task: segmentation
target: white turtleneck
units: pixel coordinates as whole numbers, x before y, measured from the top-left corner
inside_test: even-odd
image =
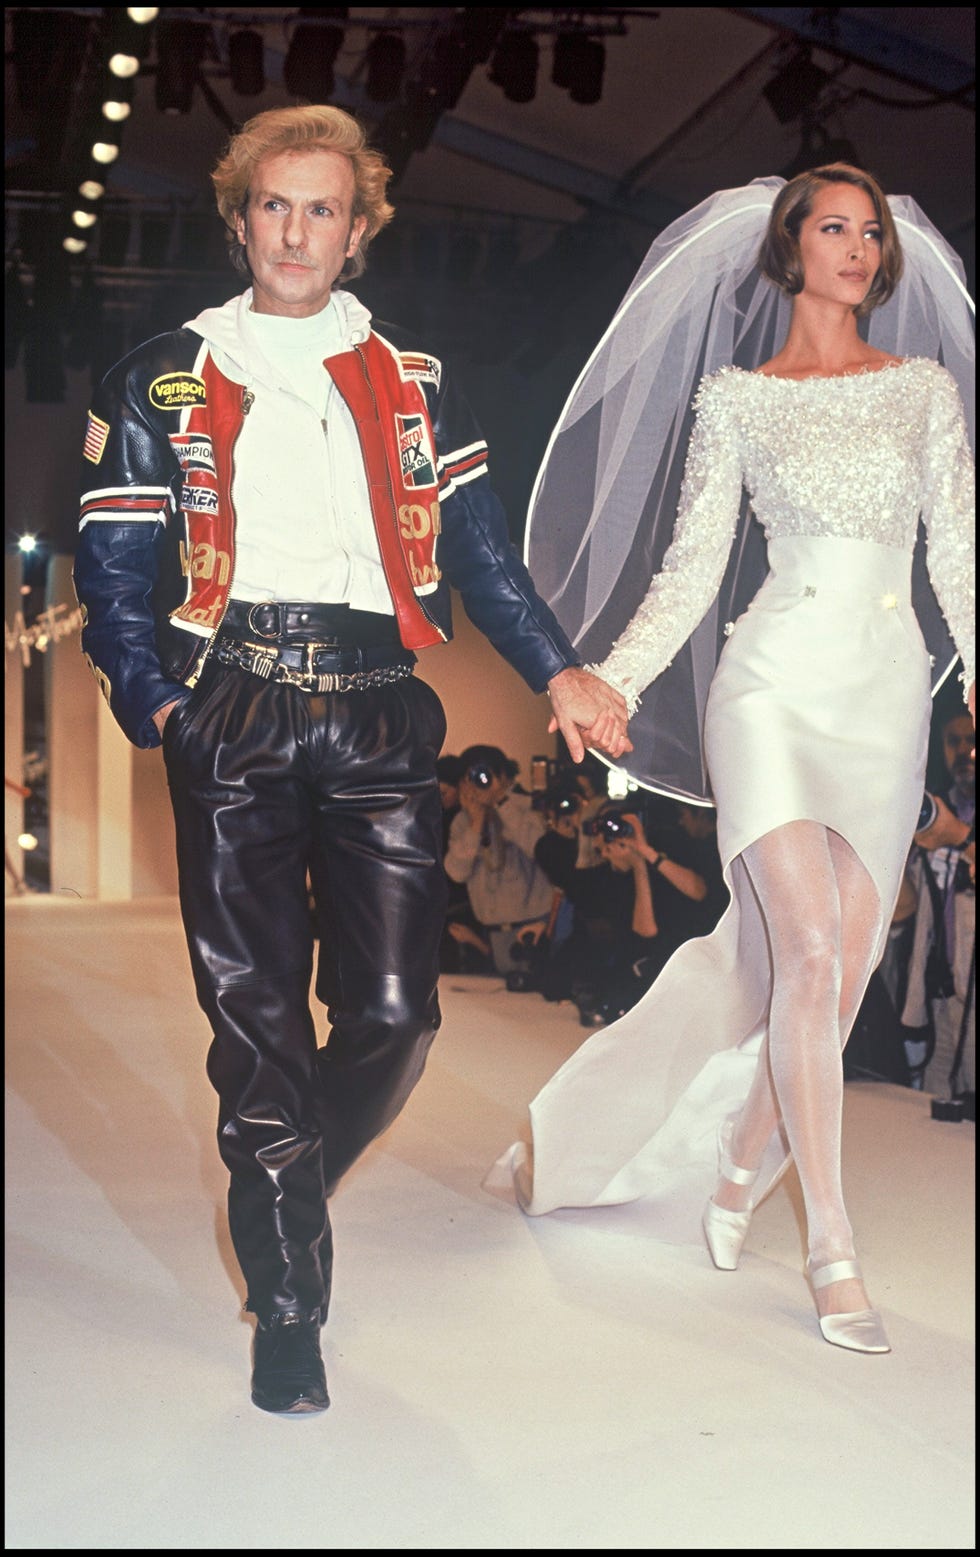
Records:
[[[210,310],[193,324],[226,355],[235,376],[255,395],[235,444],[232,496],[236,514],[235,566],[231,594],[236,599],[346,602],[359,609],[393,614],[370,507],[362,454],[351,414],[322,363],[365,337],[371,316],[350,294],[337,293],[319,314],[301,319],[252,312],[250,292],[219,310]]]

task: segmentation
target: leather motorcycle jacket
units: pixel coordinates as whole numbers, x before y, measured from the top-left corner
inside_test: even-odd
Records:
[[[249,293],[175,331],[146,341],[108,372],[94,397],[85,437],[79,537],[73,579],[83,616],[82,649],[118,722],[135,746],[150,747],[161,743],[152,715],[197,683],[228,605],[234,580],[236,519],[233,498],[237,442],[248,435],[248,412],[263,387],[247,370],[247,353],[235,354],[234,314],[249,302]],[[457,588],[470,619],[537,693],[563,668],[582,663],[514,549],[487,471],[487,447],[462,396],[450,382],[442,363],[395,327],[375,325],[357,300],[340,293],[364,322],[346,347],[323,364],[353,417],[365,469],[373,523],[401,640],[408,650],[426,647],[452,638],[450,586]],[[283,472],[283,504],[288,512],[289,472]]]

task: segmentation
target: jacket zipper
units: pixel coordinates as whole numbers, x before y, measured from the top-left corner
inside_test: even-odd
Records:
[[[405,574],[412,598],[426,620],[439,634],[442,641],[446,642],[446,635],[439,625],[429,613],[420,597],[416,595],[406,565]],[[368,370],[366,359],[359,345],[355,345],[354,349],[361,363],[362,371],[371,395],[376,417],[380,425],[380,414],[376,394]],[[391,484],[390,472],[386,458],[385,463],[386,483],[393,513],[396,512],[395,496]],[[382,550],[381,555],[387,578],[387,567]],[[388,582],[391,589],[391,581],[389,577]]]
[[[195,687],[200,678],[219,631],[230,602],[230,592],[225,601],[221,616],[211,636],[206,643],[196,662],[191,661],[193,666],[190,676],[185,677],[185,684],[190,688]],[[250,410],[255,398],[254,392],[243,386],[241,405],[242,419],[231,446],[229,458],[232,475],[234,468],[234,454],[244,424],[244,420]],[[235,516],[232,508],[232,535],[235,531]],[[231,481],[229,481],[229,504],[231,504]]]

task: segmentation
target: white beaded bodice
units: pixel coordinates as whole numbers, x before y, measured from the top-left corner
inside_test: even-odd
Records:
[[[914,358],[896,366],[852,375],[791,380],[725,367],[702,380],[695,402],[696,415],[672,543],[637,612],[597,672],[624,692],[634,711],[642,690],[662,672],[705,614],[721,584],[735,532],[743,484],[767,539],[792,536],[853,538],[913,552],[920,513],[926,525],[929,576],[963,663],[967,687],[974,677],[974,511],[973,466],[959,393],[949,372],[930,359]]]

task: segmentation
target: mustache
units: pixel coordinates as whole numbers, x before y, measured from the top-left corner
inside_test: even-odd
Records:
[[[298,265],[312,269],[316,267],[302,254],[286,252],[275,259],[274,263],[285,263]]]

